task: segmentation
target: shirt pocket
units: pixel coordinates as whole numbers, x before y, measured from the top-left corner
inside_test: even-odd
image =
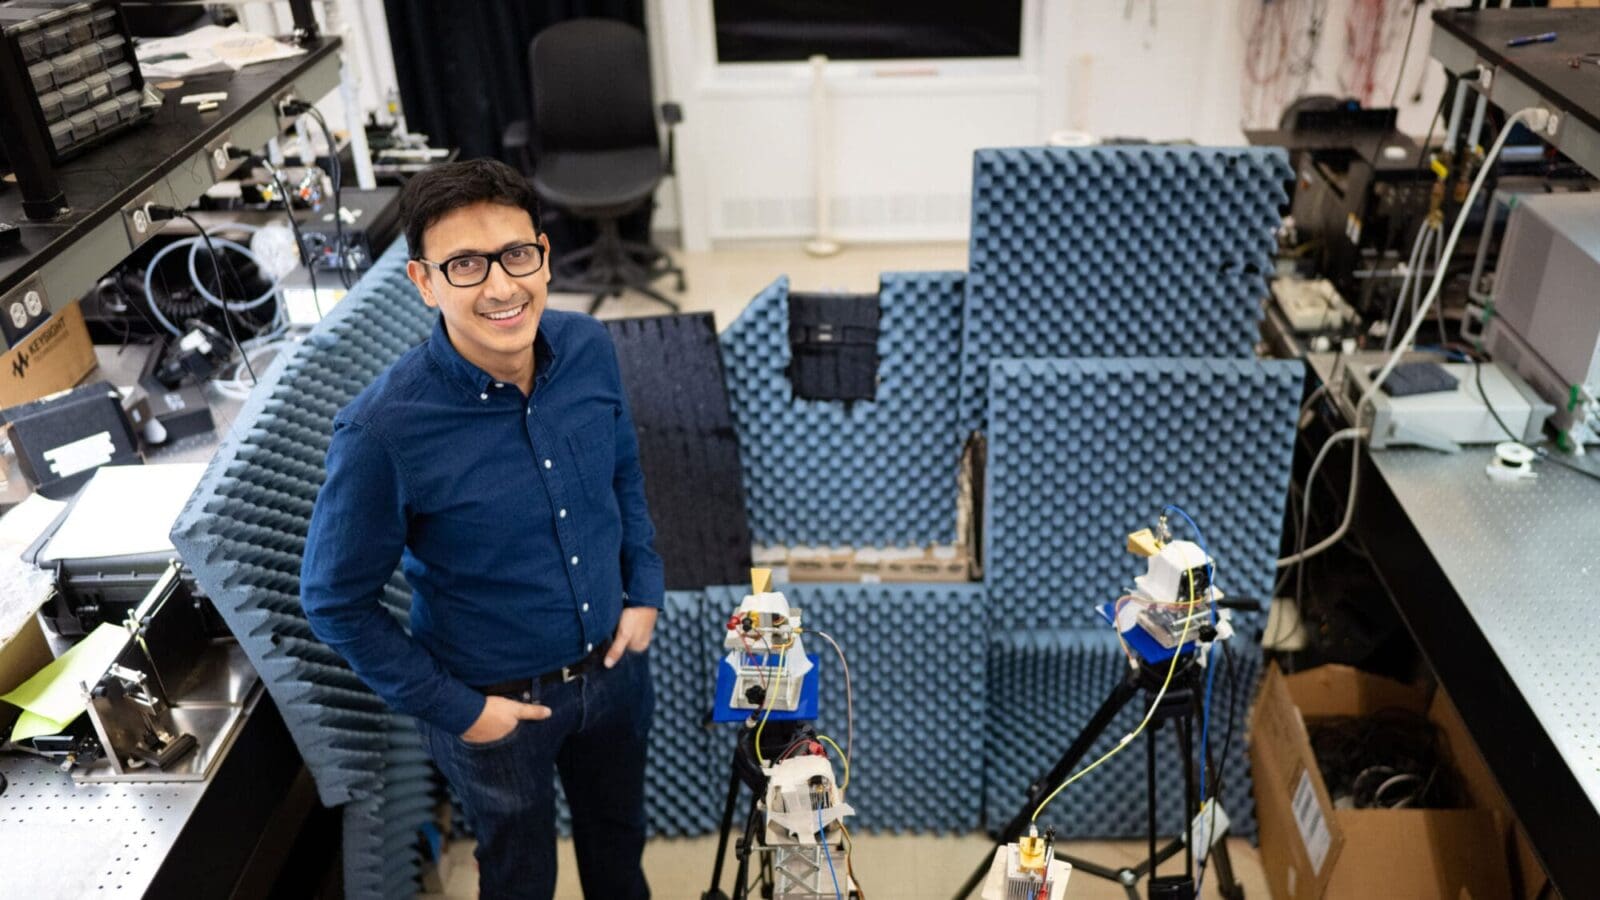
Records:
[[[585,420],[568,435],[568,442],[587,495],[599,499],[609,497],[613,492],[612,484],[615,472],[615,444],[616,410],[609,407],[603,411]]]

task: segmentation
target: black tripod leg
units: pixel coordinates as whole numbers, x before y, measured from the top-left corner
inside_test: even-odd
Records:
[[[1130,672],[1113,690],[1097,710],[1089,722],[1045,777],[1030,787],[1028,799],[1023,808],[1000,832],[994,846],[1004,846],[1022,835],[1031,821],[1037,804],[1045,794],[1070,776],[1097,740],[1122,709],[1139,691],[1136,673]],[[964,900],[981,884],[989,869],[993,856],[992,850],[979,864],[955,895],[955,900]]]
[[[1157,826],[1158,790],[1155,761],[1155,735],[1160,723],[1152,722],[1155,727],[1147,729],[1145,737],[1146,761],[1147,810],[1148,874],[1155,876],[1160,860],[1156,846]]]
[[[1226,839],[1217,842],[1208,854],[1216,868],[1218,892],[1225,900],[1243,900],[1245,893],[1243,886],[1236,879],[1231,860],[1231,856]]]
[[[740,779],[736,763],[730,766],[730,781],[720,825],[718,844],[709,891],[703,896],[702,900],[721,900],[727,896],[720,892],[720,885],[728,843],[730,839],[734,813],[740,786]]]
[[[738,866],[736,872],[732,900],[749,900],[749,864],[750,856],[754,849],[755,836],[759,819],[760,799],[758,795],[752,798],[751,810],[746,823],[744,834],[737,845]]]
[[[1184,718],[1176,720],[1178,738],[1182,755],[1185,789],[1184,815],[1180,824],[1180,834],[1189,828],[1194,816],[1198,814],[1198,803],[1196,799],[1195,773],[1192,736],[1190,719]],[[1185,876],[1192,881],[1194,877],[1194,863],[1193,850],[1185,840]]]

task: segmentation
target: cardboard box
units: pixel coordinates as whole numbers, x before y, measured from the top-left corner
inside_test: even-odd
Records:
[[[9,693],[50,663],[53,659],[37,617],[30,615],[16,634],[0,639],[0,694]],[[0,740],[9,737],[13,725],[20,714],[20,709],[0,700]]]
[[[1454,756],[1453,763],[1464,790],[1473,805],[1488,809],[1494,816],[1508,862],[1513,897],[1523,900],[1534,900],[1543,896],[1548,879],[1526,833],[1510,808],[1509,803],[1449,697],[1443,690],[1437,690],[1433,699],[1430,717],[1439,727]]]
[[[1482,807],[1444,810],[1335,810],[1313,754],[1306,722],[1328,717],[1370,715],[1389,708],[1405,709],[1434,718],[1438,712],[1427,691],[1342,666],[1326,666],[1288,676],[1271,663],[1251,714],[1249,749],[1260,833],[1261,857],[1273,895],[1280,900],[1365,900],[1380,897],[1404,897],[1410,900],[1510,900],[1511,891],[1503,836],[1493,811]],[[1440,724],[1441,755],[1448,765],[1476,748],[1459,746],[1461,736]]]
[[[877,561],[876,572],[881,582],[907,583],[922,582],[959,583],[970,580],[970,559],[965,553],[965,548],[958,546],[928,547],[917,551],[898,553],[886,553]],[[861,561],[861,554],[857,553],[858,566]]]
[[[78,302],[74,301],[56,313],[42,325],[22,338],[18,344],[0,356],[0,408],[11,407],[71,388],[84,379],[96,367],[96,357]]]
[[[920,583],[928,582],[961,583],[971,580],[972,560],[963,545],[921,548],[793,548],[784,561],[787,576],[784,580],[793,582]]]
[[[854,552],[846,548],[842,549],[803,548],[792,550],[787,557],[788,580],[794,582],[851,582],[860,580],[861,575],[856,565]]]

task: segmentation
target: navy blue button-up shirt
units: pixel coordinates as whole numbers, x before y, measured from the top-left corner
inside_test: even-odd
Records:
[[[662,563],[654,548],[633,424],[624,395],[614,347],[602,324],[585,315],[546,310],[535,343],[535,384],[530,397],[511,383],[498,383],[455,351],[440,318],[428,342],[410,350],[336,416],[325,481],[313,510],[301,574],[301,603],[315,635],[347,659],[357,674],[392,707],[459,735],[480,715],[485,697],[471,687],[537,676],[577,661],[612,635],[624,606],[659,606],[664,590]],[[409,637],[379,601],[398,562],[412,589]]]

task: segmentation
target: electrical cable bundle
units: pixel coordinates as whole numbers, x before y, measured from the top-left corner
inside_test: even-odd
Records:
[[[1401,709],[1383,709],[1371,715],[1314,720],[1307,723],[1311,747],[1335,807],[1349,809],[1453,808],[1458,805],[1455,783],[1440,753],[1440,743],[1436,727],[1421,714]]]
[[[347,261],[348,247],[345,236],[342,203],[343,170],[339,147],[332,131],[322,113],[313,105],[306,111],[318,124],[328,145],[330,176],[334,204],[335,246],[334,261],[341,283],[347,290],[352,286]],[[314,268],[314,261],[308,259],[308,264]]]
[[[1296,552],[1277,561],[1279,569],[1297,565],[1339,543],[1349,530],[1353,521],[1361,469],[1360,437],[1365,436],[1366,428],[1358,424],[1337,431],[1327,439],[1307,475],[1302,502],[1302,527],[1297,538]],[[1542,131],[1549,119],[1549,111],[1531,106],[1510,115],[1483,160],[1462,203],[1438,257],[1445,262],[1435,267],[1428,289],[1415,309],[1411,322],[1368,387],[1355,404],[1353,420],[1360,423],[1366,409],[1405,354],[1415,346],[1417,334],[1437,300],[1446,276],[1448,262],[1453,256],[1462,231],[1506,141],[1517,125],[1525,123],[1535,131]],[[1351,468],[1343,518],[1333,533],[1307,548],[1310,511],[1316,471],[1334,444],[1352,441]]]

